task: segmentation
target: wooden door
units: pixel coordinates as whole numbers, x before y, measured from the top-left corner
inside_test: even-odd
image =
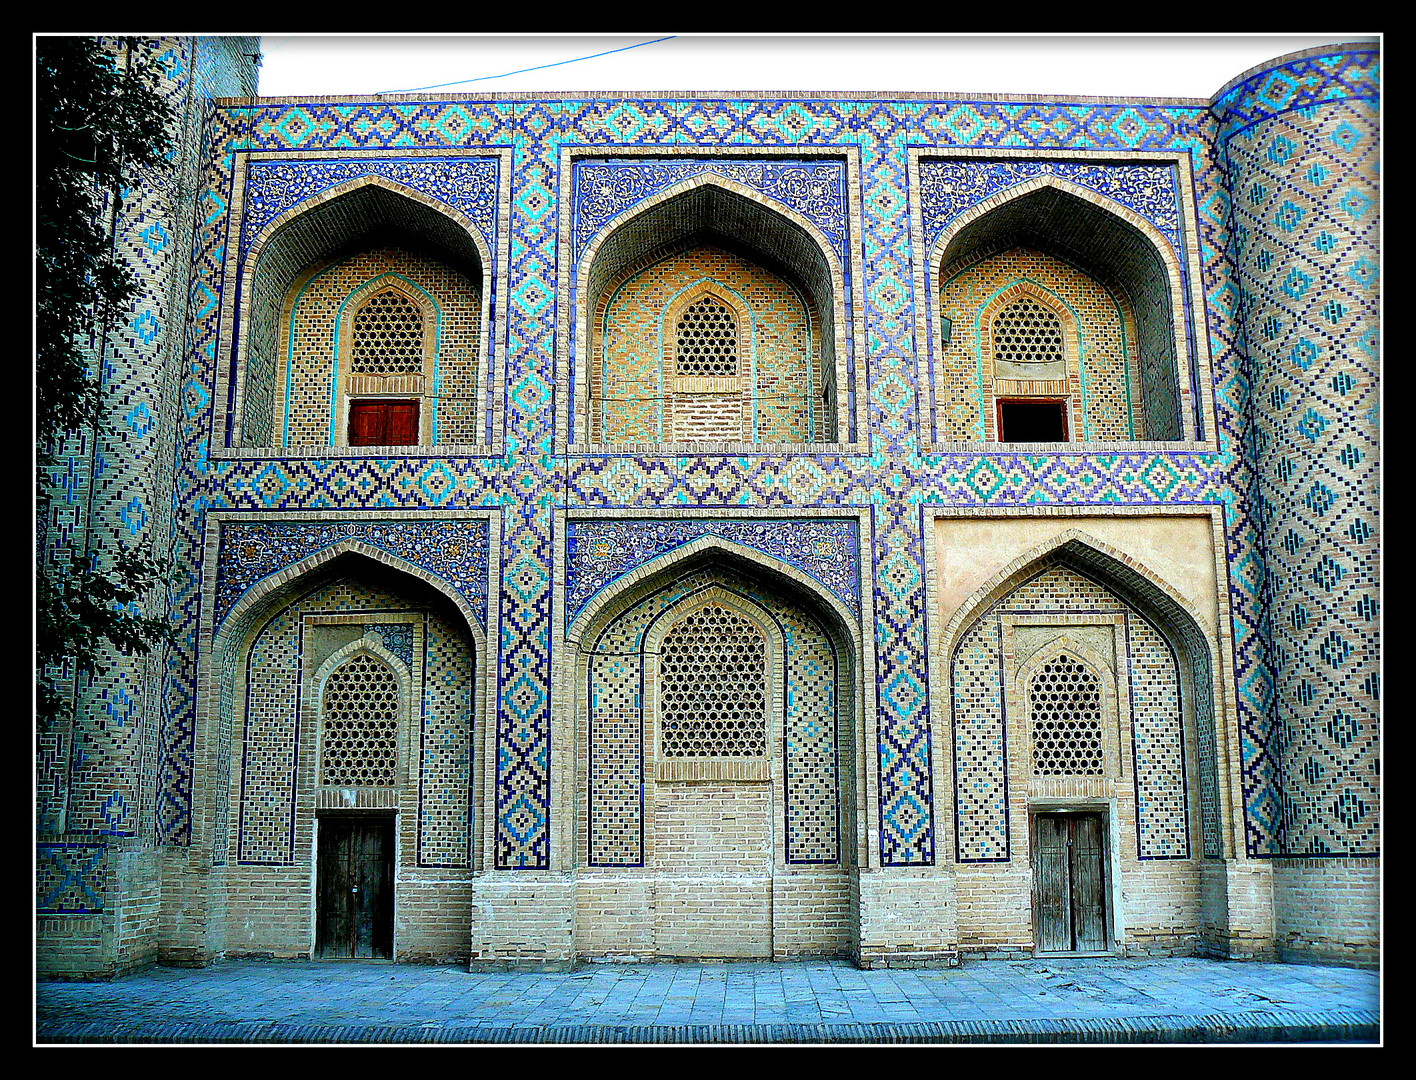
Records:
[[[323,958],[392,958],[393,930],[393,815],[365,816],[332,815],[319,818],[319,846],[317,880],[317,955]]]
[[[349,413],[349,446],[417,445],[419,441],[419,404],[417,400],[377,400],[351,401]]]
[[[1106,861],[1104,821],[1099,813],[1049,813],[1034,815],[1033,860],[1033,896],[1035,943],[1038,952],[1053,953],[1105,952],[1107,948],[1105,865]]]

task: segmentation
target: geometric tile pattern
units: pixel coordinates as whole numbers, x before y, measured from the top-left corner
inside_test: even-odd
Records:
[[[1112,679],[1062,650],[1032,674],[1023,703],[1029,716],[1009,716],[1006,689],[1012,679],[1003,644],[1003,622],[1010,613],[1033,618],[1051,614],[1070,621],[1078,616],[1119,617],[1117,646],[1122,649],[1130,679],[1116,690],[1135,789],[1134,818],[1138,856],[1142,859],[1184,859],[1189,857],[1188,794],[1180,703],[1180,668],[1164,637],[1134,608],[1106,586],[1070,568],[1047,566],[997,600],[962,637],[951,660],[956,858],[960,862],[1005,862],[1011,860],[1009,786],[1010,762],[1021,753],[1024,776],[1119,776],[1103,744],[1102,683]],[[1038,626],[1018,638],[1042,644],[1057,637],[1061,629]],[[1057,624],[1078,640],[1086,640],[1085,628],[1068,621]]]
[[[1263,560],[1264,630],[1272,673],[1271,725],[1263,756],[1276,766],[1282,829],[1270,840],[1273,852],[1289,855],[1374,854],[1379,848],[1377,721],[1379,714],[1379,280],[1378,116],[1374,57],[1358,55],[1297,60],[1233,86],[1221,103],[1221,153],[1231,176],[1236,265],[1242,330],[1252,386],[1259,547]]]
[[[1184,733],[1182,725],[1179,666],[1173,651],[1162,635],[1144,618],[1127,618],[1126,640],[1130,664],[1130,707],[1132,719],[1132,763],[1136,793],[1138,854],[1141,859],[1188,858],[1190,854]]]
[[[77,828],[155,835],[161,843],[191,843],[202,557],[207,511],[458,511],[495,505],[500,517],[499,563],[491,750],[496,762],[493,866],[509,869],[550,866],[550,634],[556,509],[604,511],[771,511],[863,509],[873,518],[851,610],[870,589],[878,702],[875,806],[882,866],[929,865],[936,860],[922,507],[1221,505],[1225,516],[1248,851],[1374,851],[1376,674],[1375,483],[1375,185],[1372,163],[1376,55],[1350,52],[1311,58],[1234,89],[1219,107],[1102,101],[755,98],[387,100],[221,105],[208,114],[209,171],[191,199],[125,203],[119,243],[147,280],[165,280],[174,236],[195,236],[190,283],[146,294],[106,358],[103,376],[123,423],[101,448],[83,447],[54,476],[61,489],[94,493],[94,517],[80,522],[82,501],[55,502],[53,552],[90,524],[127,537],[169,536],[178,568],[169,596],[179,638],[166,661],[155,753],[140,750],[140,733],[116,726],[74,733],[58,759],[93,763],[72,772],[71,819]],[[1084,150],[1111,164],[1150,153],[1190,155],[1194,204],[1177,206],[1179,233],[1197,248],[1212,363],[1218,450],[1085,452],[1063,455],[932,453],[920,423],[918,310],[909,154],[921,146],[1041,163]],[[787,201],[834,245],[849,245],[849,341],[864,343],[859,450],[803,454],[554,456],[556,401],[565,373],[558,286],[561,228],[574,217],[577,245],[600,236],[588,205],[558,206],[564,150],[603,146],[598,165],[631,159],[624,148],[731,147],[690,167],[795,167],[834,175],[827,213]],[[229,209],[280,168],[275,155],[299,164],[280,199],[340,182],[339,169],[407,169],[396,179],[451,207],[462,194],[434,191],[450,167],[505,160],[511,197],[490,216],[482,193],[457,212],[503,240],[488,279],[508,282],[488,327],[499,372],[487,411],[499,449],[455,458],[211,458],[219,355],[229,357],[234,329],[223,318],[227,246],[252,233]],[[430,527],[428,547],[394,553],[453,583],[488,626],[490,566],[444,559]],[[152,681],[143,665],[127,664],[94,692],[116,715]],[[219,619],[249,585],[224,535]],[[1322,178],[1270,160],[1280,134],[1332,172]],[[191,52],[178,50],[172,92],[186,94]],[[1335,204],[1309,207],[1303,192],[1342,185]],[[180,404],[178,429],[151,421],[163,400]],[[1169,221],[1157,214],[1109,192],[1168,236]],[[232,191],[238,156],[246,162],[247,192]],[[169,297],[185,297],[187,314],[168,310]],[[986,859],[982,833],[965,844]]]
[[[107,868],[107,848],[106,843],[40,842],[37,847],[36,880],[36,913],[41,914],[94,914],[103,911]]]

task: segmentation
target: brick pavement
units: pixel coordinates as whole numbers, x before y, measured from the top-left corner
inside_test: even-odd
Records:
[[[1173,958],[1163,959],[1087,958],[971,961],[952,969],[860,970],[848,962],[625,964],[588,964],[566,972],[493,971],[361,962],[226,960],[205,969],[154,968],[107,982],[38,982],[35,1043],[113,1042],[144,1043],[597,1043],[1150,1042],[1375,1042],[1380,1040],[1380,977],[1376,971],[1339,967]]]

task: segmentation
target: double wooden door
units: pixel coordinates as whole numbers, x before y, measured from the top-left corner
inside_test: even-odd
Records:
[[[1108,949],[1105,824],[1101,813],[1038,813],[1033,817],[1033,897],[1035,945],[1039,953],[1100,953]]]
[[[317,955],[322,958],[393,958],[393,815],[381,815],[327,815],[319,818],[317,885]]]

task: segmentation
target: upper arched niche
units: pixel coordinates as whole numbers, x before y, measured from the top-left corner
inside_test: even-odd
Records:
[[[485,240],[467,217],[413,190],[378,177],[365,177],[342,186],[318,202],[303,204],[272,222],[252,243],[241,276],[244,322],[239,328],[230,446],[300,449],[349,444],[349,414],[363,399],[410,401],[418,418],[414,437],[403,444],[481,442],[487,353],[485,273],[490,261]],[[351,379],[348,362],[353,319],[378,279],[401,294],[426,312],[425,370]]]
[[[935,249],[938,308],[934,387],[938,441],[1086,442],[1195,440],[1198,436],[1189,400],[1189,349],[1184,329],[1182,280],[1179,263],[1165,238],[1151,224],[1117,204],[1052,177],[1032,182],[1013,198],[962,216],[942,237]],[[1027,312],[1044,312],[1032,322],[1053,321],[1075,327],[1065,335],[1066,376],[1039,368],[1042,377],[1029,378],[1023,364],[1000,362],[1009,345],[1033,329],[1040,340],[1049,328],[1030,326]],[[1030,410],[1044,422],[1038,433],[1009,437],[1010,421],[1019,426]],[[1044,358],[1060,367],[1060,359],[1049,354]]]
[[[577,441],[631,443],[754,442],[791,443],[836,442],[847,427],[838,389],[844,385],[844,276],[834,250],[809,222],[757,193],[721,178],[698,177],[614,223],[587,249],[578,276],[578,333],[574,436]],[[737,339],[737,374],[705,375],[678,368],[686,299],[707,296]]]

